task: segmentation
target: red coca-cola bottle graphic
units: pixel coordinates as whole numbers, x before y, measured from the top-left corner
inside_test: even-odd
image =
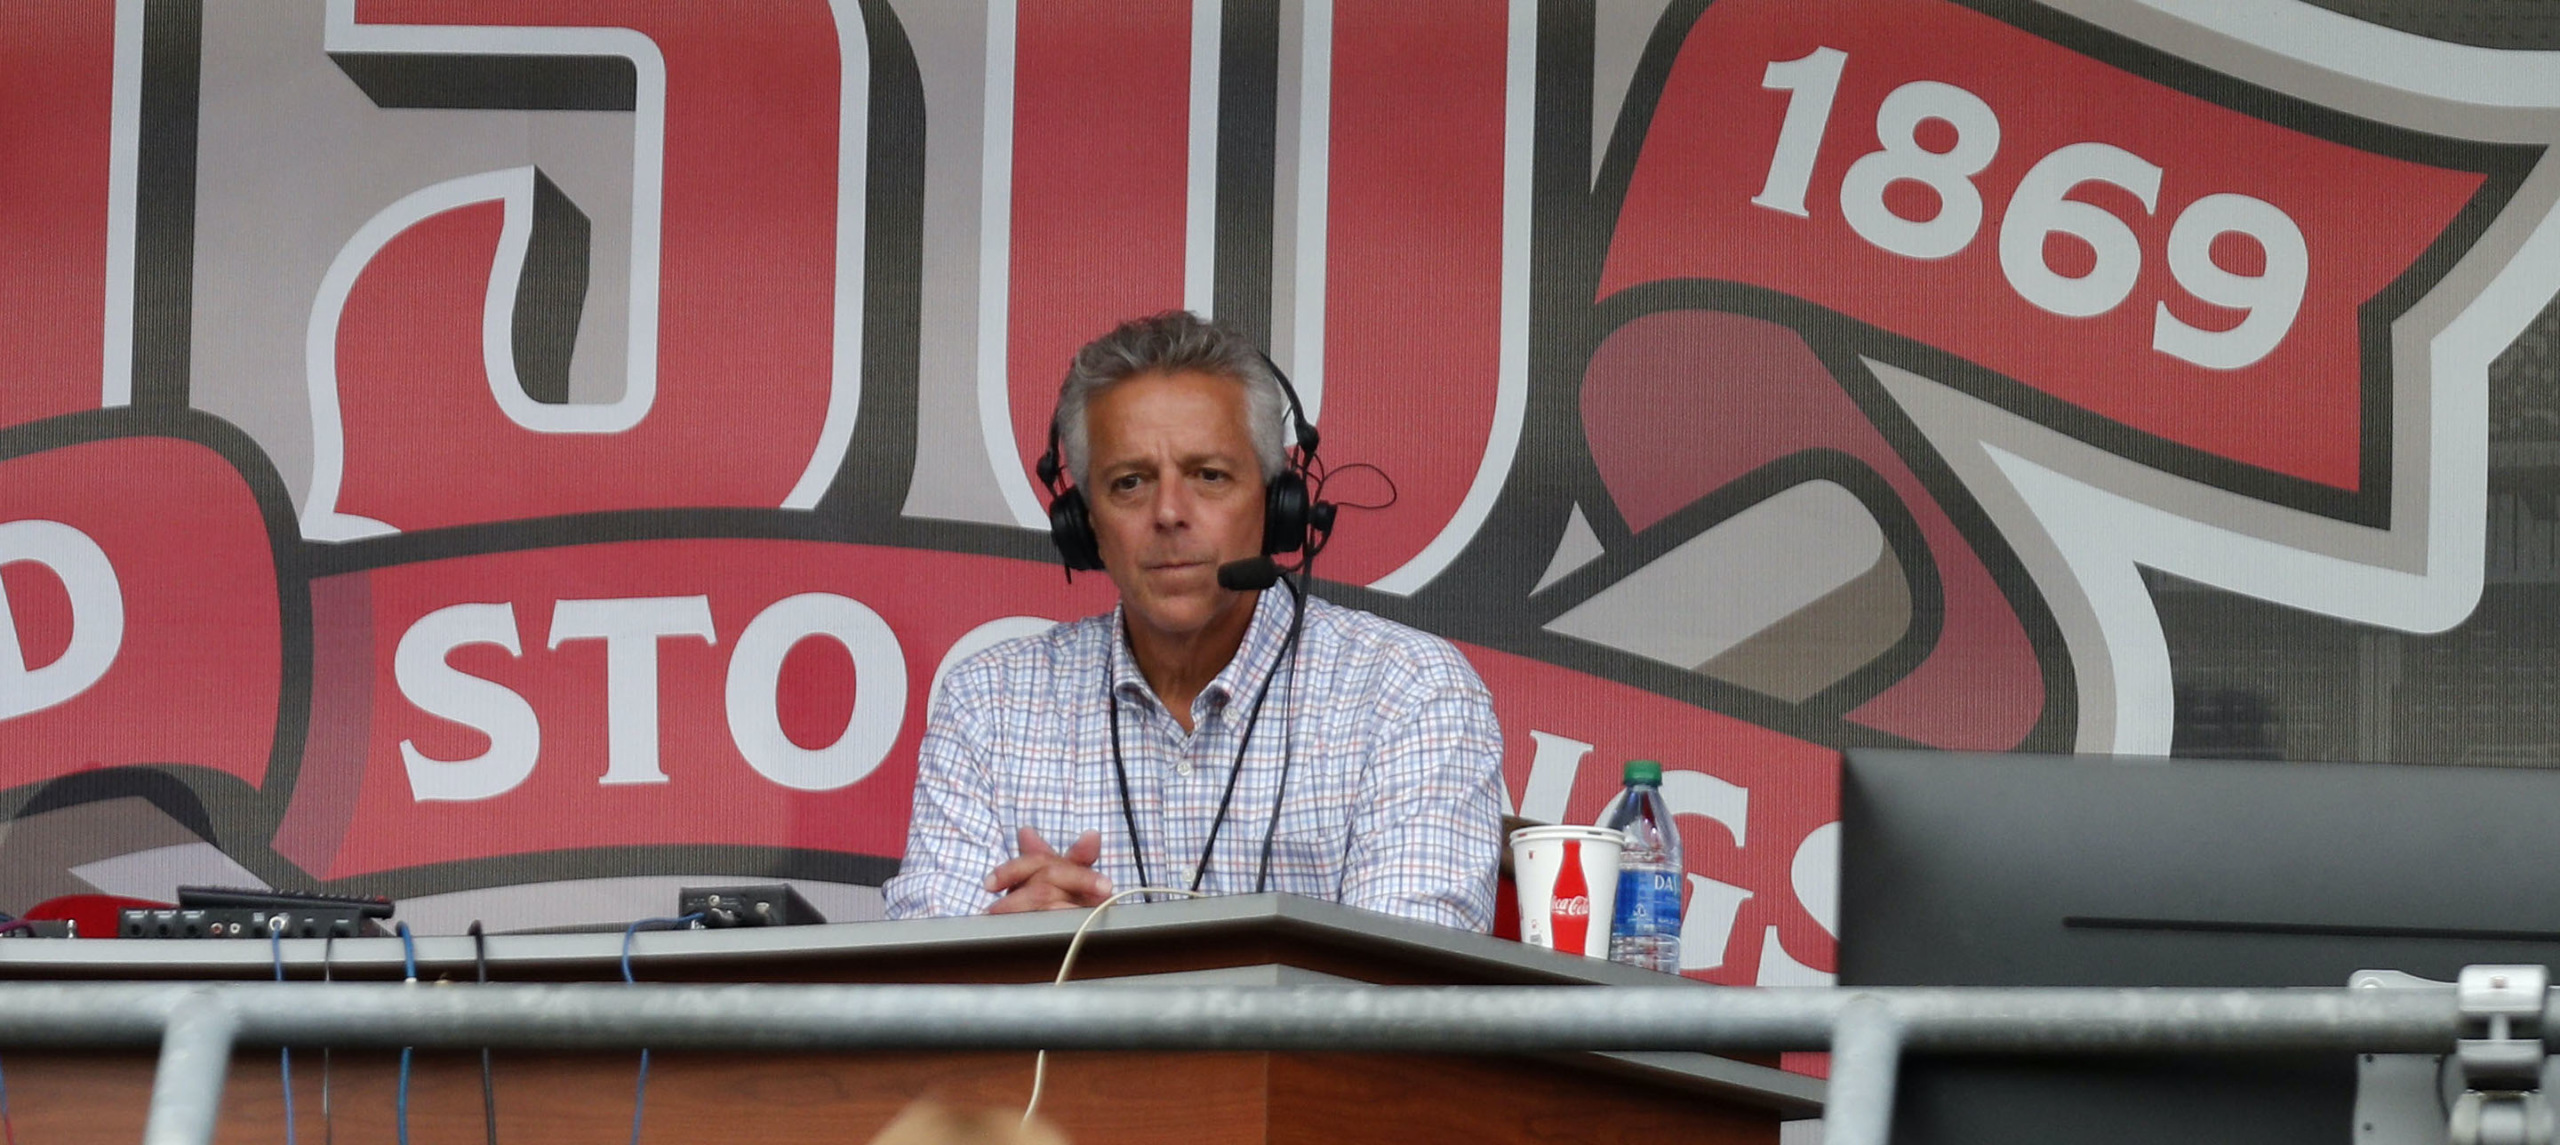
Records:
[[[1551,896],[1550,914],[1555,948],[1560,953],[1587,954],[1587,942],[1591,913],[1591,903],[1578,840],[1562,841],[1563,852],[1560,869]]]

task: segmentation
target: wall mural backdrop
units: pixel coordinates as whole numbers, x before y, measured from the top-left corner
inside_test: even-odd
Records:
[[[2288,0],[325,0],[0,1],[0,909],[83,890],[165,897],[180,882],[261,884],[395,895],[423,930],[627,920],[683,880],[793,878],[838,919],[871,914],[903,848],[915,750],[936,681],[974,649],[1109,604],[1108,583],[1064,580],[1051,561],[1030,462],[1071,349],[1120,317],[1187,305],[1265,339],[1324,427],[1326,459],[1393,479],[1391,507],[1347,513],[1317,572],[1331,596],[1457,640],[1495,694],[1513,805],[1524,815],[1587,821],[1614,788],[1619,763],[1659,757],[1689,848],[1688,971],[1733,984],[1822,981],[1831,967],[1833,770],[1850,745],[2554,764],[2546,725],[2560,646],[2560,373],[2547,308],[2560,289],[2560,25]],[[1379,503],[1376,476],[1345,472],[1328,496]]]

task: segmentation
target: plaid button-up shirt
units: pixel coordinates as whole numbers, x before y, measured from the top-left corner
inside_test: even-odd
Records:
[[[1198,884],[1205,894],[1255,891],[1266,834],[1272,841],[1268,888],[1463,928],[1485,931],[1492,920],[1500,836],[1500,732],[1484,684],[1448,642],[1370,614],[1309,598],[1298,655],[1283,659],[1292,605],[1283,589],[1263,592],[1238,654],[1199,694],[1188,734],[1155,697],[1122,638],[1119,610],[994,646],[951,670],[924,735],[907,854],[885,891],[889,918],[978,913],[996,901],[982,880],[1017,853],[1016,828],[1029,826],[1060,851],[1086,830],[1102,832],[1101,870],[1120,891],[1141,887],[1138,855],[1149,885],[1191,887],[1258,692],[1270,676],[1270,695],[1244,749],[1233,801]],[[1118,707],[1119,741],[1138,838],[1134,852],[1114,764],[1108,696]]]

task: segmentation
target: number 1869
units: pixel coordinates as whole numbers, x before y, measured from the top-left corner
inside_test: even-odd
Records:
[[[2000,147],[2000,119],[1980,97],[1956,85],[1924,80],[1904,84],[1886,95],[1875,115],[1879,148],[1850,164],[1840,188],[1840,211],[1851,228],[1866,241],[1895,255],[1922,260],[1950,257],[1966,248],[1981,229],[1985,204],[1972,180],[1992,162]],[[2102,207],[2066,197],[2083,183],[2100,182],[2128,191],[2148,211],[2156,209],[2163,169],[2119,146],[2081,141],[2054,149],[2030,167],[2012,194],[1998,227],[1998,252],[2005,279],[2023,300],[2057,315],[2083,319],[2109,313],[2129,298],[2145,255],[2131,227]],[[2233,370],[2261,361],[2281,343],[2297,317],[2308,279],[2309,253],[2299,226],[2284,211],[2256,197],[2221,192],[2188,203],[2171,226],[2165,255],[2177,286],[2203,302],[2245,312],[2243,320],[2225,331],[2200,328],[2178,319],[2164,302],[2155,303],[2152,348],[2206,368]],[[1764,187],[1751,201],[1764,208],[1809,218],[1805,198],[1848,55],[1826,46],[1798,59],[1768,64],[1762,87],[1790,93]],[[2245,235],[2264,252],[2260,274],[2236,274],[2211,258],[2212,243],[2223,234]],[[1927,219],[1907,219],[1885,205],[1885,188],[1901,180],[1925,184],[1938,198],[1937,212]],[[2045,259],[2045,239],[2056,232],[2085,242],[2096,255],[2086,274],[2057,273]],[[1917,129],[1931,119],[1951,126],[1955,142],[1943,152],[1921,146]]]

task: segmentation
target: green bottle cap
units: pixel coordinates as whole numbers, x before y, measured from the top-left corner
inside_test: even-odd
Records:
[[[1623,773],[1623,781],[1627,783],[1640,783],[1660,786],[1662,775],[1662,765],[1656,760],[1630,760],[1625,763]]]

